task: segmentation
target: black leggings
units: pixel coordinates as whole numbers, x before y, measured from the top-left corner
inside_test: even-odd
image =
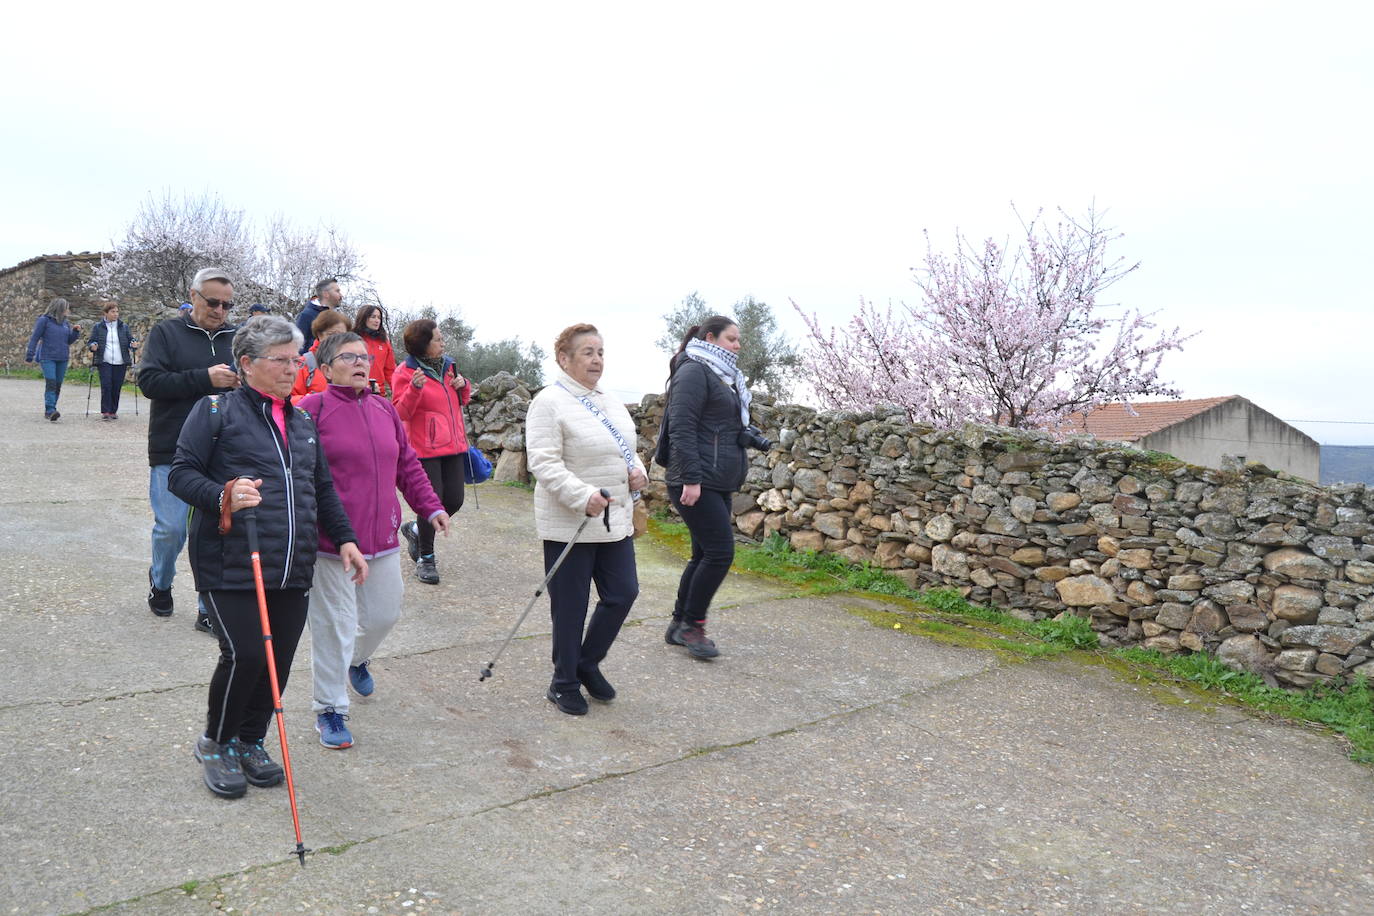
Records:
[[[210,682],[206,735],[220,744],[237,737],[247,743],[256,743],[265,737],[273,712],[270,678],[267,667],[265,646],[255,592],[246,590],[215,590],[201,593],[219,639],[221,654]],[[279,688],[284,692],[295,652],[307,619],[308,589],[266,590],[269,619]]]
[[[463,465],[465,454],[421,458],[420,462],[445,510],[450,516],[455,515],[461,508],[464,502],[464,480]],[[417,516],[417,526],[419,538],[420,556],[431,556],[434,552],[435,532],[430,522]]]
[[[670,502],[678,511],[689,529],[691,540],[691,557],[681,577],[673,614],[674,619],[697,623],[704,622],[713,597],[729,570],[734,556],[734,542],[731,508],[731,492],[702,489],[696,505],[684,506],[681,502],[682,486],[668,486]]]

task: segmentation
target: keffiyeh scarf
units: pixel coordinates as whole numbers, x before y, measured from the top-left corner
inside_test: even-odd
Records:
[[[750,409],[751,396],[746,386],[744,375],[737,367],[737,353],[699,339],[693,339],[686,344],[685,352],[688,357],[707,366],[723,380],[734,388],[740,398],[742,423],[747,428],[750,424]]]

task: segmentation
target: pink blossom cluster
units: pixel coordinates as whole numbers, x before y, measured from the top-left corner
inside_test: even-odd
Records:
[[[1095,211],[1080,223],[1064,217],[1054,228],[1045,227],[1039,215],[1024,226],[1025,238],[1015,252],[989,238],[978,248],[957,232],[955,254],[937,253],[928,241],[924,266],[914,272],[923,297],[920,303],[880,309],[861,299],[858,312],[840,329],[823,330],[814,314],[808,315],[793,301],[808,327],[806,372],[825,407],[858,410],[891,403],[905,410],[910,420],[948,429],[968,421],[1060,432],[1068,430],[1071,416],[1110,402],[1126,402],[1144,396],[1180,396],[1158,376],[1162,357],[1190,339],[1176,328],[1153,336],[1153,315],[1130,310],[1112,317],[1098,300],[1101,291],[1139,267],[1106,260],[1107,245],[1119,237],[1103,227]]]

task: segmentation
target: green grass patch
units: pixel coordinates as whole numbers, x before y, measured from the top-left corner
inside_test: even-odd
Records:
[[[1363,676],[1343,688],[1320,684],[1301,692],[1272,687],[1256,675],[1231,669],[1212,656],[1204,653],[1169,655],[1138,648],[1101,650],[1089,619],[1067,614],[1057,620],[1026,621],[998,609],[971,603],[953,588],[915,590],[885,570],[866,564],[853,564],[836,555],[794,550],[783,536],[773,533],[759,545],[738,545],[733,569],[792,585],[800,596],[851,593],[882,604],[881,610],[868,605],[846,605],[846,610],[882,628],[960,646],[994,652],[1005,661],[1067,656],[1104,665],[1121,677],[1157,685],[1161,695],[1170,693],[1165,684],[1195,691],[1203,701],[1224,702],[1261,714],[1318,725],[1345,738],[1351,759],[1362,764],[1374,764],[1374,690]],[[656,517],[650,519],[650,535],[683,557],[690,555],[690,537],[684,524]]]

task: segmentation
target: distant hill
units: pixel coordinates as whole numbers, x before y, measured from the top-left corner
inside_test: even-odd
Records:
[[[1355,446],[1321,445],[1320,484],[1325,485],[1337,483],[1362,483],[1374,486],[1374,446]]]

